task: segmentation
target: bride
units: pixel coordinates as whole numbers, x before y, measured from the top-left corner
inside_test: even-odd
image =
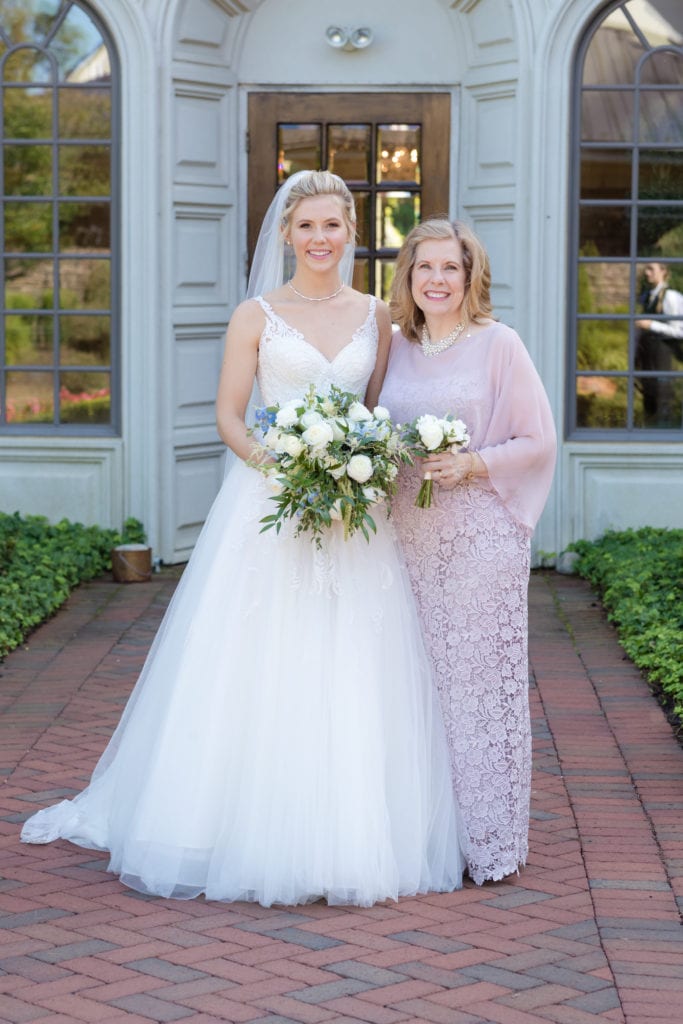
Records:
[[[218,432],[238,458],[224,481],[117,728],[85,792],[35,814],[24,825],[22,841],[42,844],[61,837],[84,847],[110,850],[109,869],[134,889],[167,897],[294,904],[325,898],[331,904],[371,905],[376,901],[432,890],[450,891],[462,885],[459,814],[451,790],[447,748],[408,582],[390,527],[380,514],[369,546],[359,532],[344,541],[342,524],[332,524],[320,548],[289,526],[261,535],[259,520],[273,509],[263,476],[247,464],[254,446],[244,421],[255,375],[266,405],[302,396],[312,384],[319,393],[335,385],[376,401],[392,331],[386,306],[343,283],[352,268],[355,213],[352,196],[341,179],[327,172],[299,172],[279,189],[263,224],[250,280],[250,297],[235,310],[228,330],[217,400]],[[295,272],[284,285],[285,249]]]

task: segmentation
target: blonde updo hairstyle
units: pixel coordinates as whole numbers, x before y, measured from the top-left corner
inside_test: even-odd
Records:
[[[338,198],[344,222],[349,230],[349,243],[355,243],[356,233],[356,212],[353,196],[343,180],[338,176],[328,171],[311,171],[294,184],[290,190],[284,205],[280,227],[284,237],[288,241],[291,217],[296,207],[303,199],[329,195]]]
[[[407,339],[414,342],[419,341],[422,327],[425,321],[424,315],[412,296],[412,273],[420,243],[429,240],[454,239],[461,243],[465,273],[465,295],[461,312],[466,322],[478,322],[491,317],[490,285],[491,281],[489,260],[484,247],[472,230],[462,221],[451,221],[445,217],[434,217],[421,222],[410,231],[398,255],[392,287],[390,306],[392,318]]]

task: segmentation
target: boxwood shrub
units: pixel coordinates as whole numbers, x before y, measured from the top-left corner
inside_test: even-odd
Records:
[[[647,675],[679,737],[683,737],[683,529],[647,528],[635,530],[610,531],[594,542],[580,540],[570,547],[580,555],[575,570],[595,587],[610,619],[616,626],[620,642],[630,659]]]
[[[127,520],[121,532],[63,520],[53,525],[43,516],[22,516],[18,513],[10,514],[0,512],[0,659],[20,644],[33,629],[56,611],[80,582],[94,578],[111,569],[111,548],[123,542],[144,541],[144,527],[135,519]]]

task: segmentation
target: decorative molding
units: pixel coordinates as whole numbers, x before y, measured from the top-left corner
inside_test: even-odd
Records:
[[[246,13],[251,13],[262,4],[265,0],[214,0],[215,3],[222,8],[231,17],[238,17]],[[479,0],[473,0],[475,4]]]
[[[450,7],[454,10],[460,11],[462,13],[468,14],[479,4],[480,0],[452,0]]]

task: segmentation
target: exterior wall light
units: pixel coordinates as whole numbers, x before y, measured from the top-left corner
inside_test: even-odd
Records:
[[[361,27],[354,29],[331,25],[326,29],[325,36],[327,42],[332,48],[350,51],[358,49],[364,49],[370,46],[373,40],[373,35],[372,30],[368,27]]]

